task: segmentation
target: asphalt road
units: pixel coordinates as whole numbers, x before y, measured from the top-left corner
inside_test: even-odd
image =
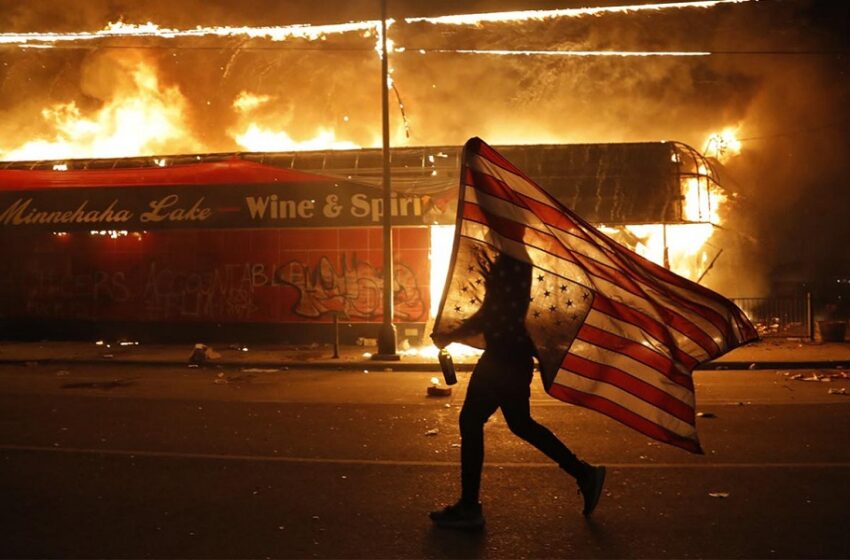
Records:
[[[498,413],[487,427],[483,497],[487,528],[477,535],[432,529],[426,512],[454,500],[458,492],[458,414],[469,375],[463,372],[451,398],[427,398],[430,374],[383,371],[247,371],[243,370],[74,366],[0,366],[0,553],[4,557],[199,558],[850,558],[847,530],[850,510],[850,397],[827,393],[829,388],[850,387],[848,380],[825,383],[795,381],[776,371],[703,371],[696,374],[699,410],[709,414],[698,425],[706,456],[696,456],[654,442],[598,414],[546,397],[535,379],[531,410],[582,458],[609,466],[607,489],[592,520],[583,519],[574,482],[531,447],[511,435]]]

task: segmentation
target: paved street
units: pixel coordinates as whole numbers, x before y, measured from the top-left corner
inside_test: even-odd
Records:
[[[656,443],[596,413],[563,404],[545,395],[535,379],[532,412],[585,459],[610,466],[607,489],[592,520],[583,519],[574,483],[537,452],[511,435],[499,414],[488,426],[483,492],[487,529],[481,534],[460,534],[432,529],[426,512],[457,497],[458,413],[469,374],[463,372],[451,398],[426,398],[431,373],[387,371],[377,365],[369,371],[267,371],[75,364],[0,365],[0,554],[4,557],[135,557],[424,558],[649,558],[833,558],[850,556],[846,530],[850,516],[850,396],[830,394],[829,389],[850,388],[850,381],[812,382],[793,380],[782,371],[701,371],[696,374],[700,433],[706,456],[696,456]]]

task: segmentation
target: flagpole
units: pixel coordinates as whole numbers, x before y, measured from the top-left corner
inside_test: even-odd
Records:
[[[391,202],[390,149],[389,128],[388,73],[388,64],[386,22],[386,0],[381,0],[381,75],[383,178],[383,277],[384,281],[383,294],[383,321],[378,338],[378,352],[372,358],[379,360],[400,360],[396,346],[396,330],[393,322],[394,312],[393,289],[394,284]]]

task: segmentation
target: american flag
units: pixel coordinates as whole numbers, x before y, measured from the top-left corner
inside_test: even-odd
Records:
[[[757,337],[757,333],[742,311],[727,299],[640,256],[607,237],[552,197],[481,139],[473,138],[464,147],[457,223],[452,262],[433,334],[435,340],[450,340],[484,348],[483,324],[476,320],[485,311],[519,303],[527,335],[535,346],[545,390],[557,399],[596,410],[655,439],[697,453],[702,453],[695,426],[695,395],[692,374],[695,367]],[[504,270],[505,255],[530,282],[521,282]],[[505,283],[517,284],[518,290],[492,288]],[[504,300],[494,307],[493,297]]]

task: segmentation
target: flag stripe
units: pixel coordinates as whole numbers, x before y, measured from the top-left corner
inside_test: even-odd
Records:
[[[553,383],[574,388],[583,392],[593,393],[607,399],[618,403],[644,418],[674,433],[684,437],[690,437],[696,432],[693,423],[686,422],[630,393],[617,386],[586,377],[576,372],[560,367]]]
[[[554,261],[553,256],[536,247],[529,246],[500,235],[488,226],[471,220],[464,220],[461,225],[460,236],[479,242],[484,243],[496,249],[507,253],[514,258],[527,262],[549,273],[566,278],[589,289],[589,282],[584,271],[580,268],[566,260],[557,260],[558,270],[547,265],[547,261]]]
[[[699,362],[681,352],[677,352],[666,346],[648,332],[631,323],[604,313],[592,308],[585,319],[585,324],[612,335],[621,337],[652,349],[664,358],[668,358],[672,361],[673,367],[677,369],[683,377],[682,382],[686,382],[688,387],[693,389],[693,383],[690,372]],[[683,357],[688,361],[683,361]]]
[[[620,303],[612,300],[602,294],[597,293],[593,300],[592,307],[601,312],[621,319],[631,323],[645,330],[672,349],[681,349],[676,358],[684,363],[694,363],[694,367],[701,361],[709,359],[710,355],[704,352],[698,352],[694,355],[682,349],[686,344],[685,340],[681,338],[674,338],[676,333],[666,328],[666,326],[655,319]]]
[[[501,215],[486,211],[470,202],[465,202],[463,210],[465,219],[474,221],[492,227],[496,233],[513,240],[542,250],[553,255],[573,262],[577,264],[597,281],[603,281],[608,283],[607,289],[620,295],[624,302],[633,307],[646,313],[659,315],[662,320],[701,346],[707,354],[717,353],[719,347],[712,336],[715,332],[712,325],[700,316],[688,313],[680,307],[675,311],[657,297],[654,300],[656,305],[651,305],[639,287],[631,283],[629,279],[611,268],[606,269],[589,260],[582,263],[576,263],[573,255],[557,240],[550,235],[533,229],[525,229],[523,225]],[[722,334],[717,331],[715,337]]]
[[[493,196],[477,196],[472,188],[468,186],[466,201],[471,200],[486,208],[487,213],[496,214],[511,220],[518,220],[534,230],[534,241],[529,240],[546,251],[579,264],[591,274],[603,277],[620,289],[626,289],[636,296],[645,298],[645,291],[651,290],[655,296],[654,301],[667,310],[662,312],[666,320],[700,344],[709,353],[716,353],[730,337],[729,324],[716,310],[690,301],[678,293],[666,290],[664,286],[656,282],[654,286],[646,283],[643,277],[629,274],[628,269],[616,268],[607,263],[599,262],[596,258],[574,250],[548,231],[541,230],[545,225],[540,219],[524,207],[519,208],[510,201],[509,197]],[[510,229],[512,233],[509,237],[517,241],[524,241],[517,235],[521,232],[506,221],[490,223],[497,230],[501,228]],[[504,190],[504,186],[492,181],[488,183],[496,189]],[[683,321],[695,324],[693,328],[686,325]],[[476,221],[485,222],[477,216]]]
[[[693,389],[692,380],[690,376],[682,374],[676,367],[675,363],[669,358],[660,354],[652,348],[631,339],[612,334],[588,324],[587,319],[585,323],[579,330],[577,338],[586,342],[621,353],[654,369],[675,383],[689,390]]]
[[[526,260],[546,271],[567,278],[590,289],[593,284],[604,289],[622,299],[627,299],[628,303],[609,301],[614,308],[610,313],[615,316],[631,317],[632,322],[643,326],[650,325],[657,327],[655,331],[663,341],[675,340],[675,345],[693,357],[692,361],[698,362],[710,358],[709,352],[691,339],[674,325],[666,325],[658,318],[652,316],[653,308],[646,309],[648,302],[634,298],[629,300],[630,294],[613,284],[599,280],[592,282],[581,268],[565,260],[558,261],[559,267],[558,272],[542,263],[553,256],[535,246],[522,243],[501,235],[494,229],[466,218],[462,223],[461,235],[492,245],[496,249],[506,251],[515,258]],[[705,334],[694,327],[693,331],[698,334]],[[538,253],[544,253],[541,257]]]
[[[553,396],[561,400],[599,411],[629,427],[657,440],[673,445],[694,453],[703,454],[702,449],[696,439],[678,435],[638,415],[632,411],[617,403],[593,394],[580,391],[563,385],[553,384],[549,392]]]
[[[507,170],[479,156],[473,155],[467,163],[467,166],[477,171],[497,178],[511,190],[527,196],[544,204],[553,206],[553,200],[541,189],[532,183],[525,177]],[[557,203],[553,207],[558,208]]]
[[[581,232],[581,238],[601,245],[609,256],[616,256],[626,270],[632,271],[636,270],[628,263],[629,259],[637,259],[640,264],[656,275],[671,283],[716,300],[718,296],[706,288],[674,274],[653,262],[627,250],[603,234],[579,217],[572,214],[558,201],[537,186],[513,165],[504,165],[505,161],[502,156],[498,156],[499,164],[489,166],[487,160],[481,158],[486,152],[487,156],[496,152],[488,147],[481,155],[471,158],[471,164],[483,173],[493,175],[504,184],[542,204],[534,209],[543,214],[540,218],[552,217],[552,223],[562,221],[565,213],[575,218],[565,229],[572,235],[576,235],[577,230]],[[757,333],[751,327],[744,334],[751,338]],[[724,340],[737,338],[726,333]],[[726,349],[727,345],[721,342],[718,349]],[[721,331],[726,330],[721,325]]]
[[[502,181],[486,173],[469,170],[467,192],[471,194],[479,187],[492,196],[509,204],[488,206],[488,210],[495,212],[504,212],[509,219],[522,219],[525,224],[539,231],[544,226],[563,243],[557,233],[575,237],[572,243],[567,242],[564,247],[570,247],[571,260],[578,262],[584,257],[585,268],[592,266],[597,274],[618,275],[612,281],[638,295],[645,290],[653,290],[661,299],[660,303],[669,309],[679,306],[681,318],[696,323],[702,323],[692,315],[682,317],[682,312],[686,309],[710,322],[717,332],[713,332],[703,324],[696,327],[707,330],[708,337],[699,342],[710,354],[726,347],[726,341],[736,338],[724,309],[718,310],[702,301],[696,302],[679,288],[675,289],[657,280],[648,285],[647,276],[625,259],[620,251],[607,251],[596,248],[587,233],[565,217],[563,211],[512,190]],[[599,239],[612,246],[618,244],[606,236]],[[558,229],[559,221],[565,230],[551,232]],[[559,254],[549,246],[548,251]],[[523,210],[517,211],[516,206],[520,206]],[[621,268],[614,265],[618,260]],[[582,247],[585,251],[576,251]]]
[[[633,375],[629,372],[608,364],[611,362],[602,363],[574,353],[571,349],[562,363],[562,368],[585,377],[613,386],[628,393],[652,406],[656,407],[686,423],[691,424],[695,422],[693,403],[687,403],[680,400],[650,383]]]

